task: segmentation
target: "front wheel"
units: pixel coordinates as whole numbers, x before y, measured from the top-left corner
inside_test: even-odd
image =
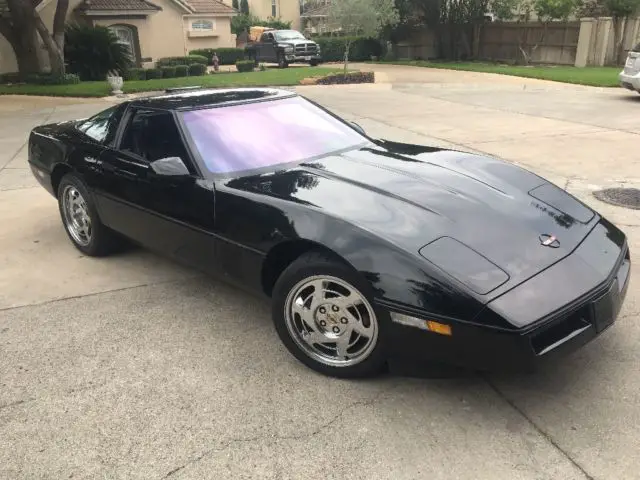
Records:
[[[313,60],[310,62],[310,66],[314,67],[317,66],[318,66],[319,62],[318,60]]]
[[[385,323],[380,321],[380,317],[372,305],[370,286],[352,269],[322,253],[313,252],[304,255],[291,264],[282,274],[274,287],[272,316],[278,335],[289,351],[300,361],[316,371],[327,375],[346,378],[363,377],[374,375],[380,372],[386,361],[384,345],[385,335]]]
[[[279,69],[280,68],[287,68],[289,65],[285,58],[284,54],[280,53],[279,52],[277,61]]]

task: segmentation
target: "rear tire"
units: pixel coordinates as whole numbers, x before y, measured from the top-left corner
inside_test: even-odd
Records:
[[[313,59],[310,63],[310,66],[314,67],[318,66],[319,62],[320,61],[314,60]]]
[[[60,214],[66,232],[74,246],[85,255],[97,257],[108,255],[124,244],[123,239],[114,232],[102,224],[98,215],[92,196],[83,180],[73,173],[68,173],[61,179],[57,193]]]
[[[322,252],[309,252],[298,258],[281,274],[274,287],[272,299],[272,318],[279,337],[289,351],[300,361],[312,369],[326,375],[345,378],[369,377],[381,372],[386,363],[387,313],[374,309],[371,287],[360,274],[341,262]]]

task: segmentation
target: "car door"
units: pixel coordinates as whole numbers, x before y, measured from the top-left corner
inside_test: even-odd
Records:
[[[273,34],[269,32],[265,32],[262,36],[260,50],[261,59],[266,62],[272,62],[276,61],[275,40]]]
[[[192,266],[215,272],[215,238],[212,234],[214,226],[214,192],[212,183],[202,179],[171,112],[144,108],[131,108],[124,120],[124,126],[115,146],[104,151],[100,156],[100,162],[103,172],[101,188],[100,209],[101,218],[105,224],[145,246],[163,253]],[[166,176],[157,174],[151,165],[154,161],[170,157],[179,157],[190,172],[188,176]]]

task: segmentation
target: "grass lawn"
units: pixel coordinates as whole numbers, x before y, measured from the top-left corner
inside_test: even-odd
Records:
[[[172,78],[141,81],[125,81],[123,89],[124,93],[129,93],[164,90],[171,87],[194,86],[219,87],[268,86],[287,86],[298,85],[303,78],[323,76],[336,72],[335,68],[313,67],[293,67],[285,69],[270,69],[245,73],[219,73],[195,77]],[[33,95],[79,97],[102,97],[110,95],[110,88],[105,80],[96,82],[82,82],[76,85],[0,85],[0,94]]]
[[[400,60],[386,63],[434,68],[447,69],[499,74],[547,80],[559,82],[602,87],[618,87],[618,75],[623,67],[592,67],[578,68],[570,66],[515,66],[476,62],[440,62]]]

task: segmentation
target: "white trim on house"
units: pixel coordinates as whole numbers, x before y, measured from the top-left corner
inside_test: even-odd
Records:
[[[85,16],[121,16],[140,15],[147,16],[152,15],[159,12],[156,10],[119,10],[105,10],[103,11],[91,11],[81,12]]]

